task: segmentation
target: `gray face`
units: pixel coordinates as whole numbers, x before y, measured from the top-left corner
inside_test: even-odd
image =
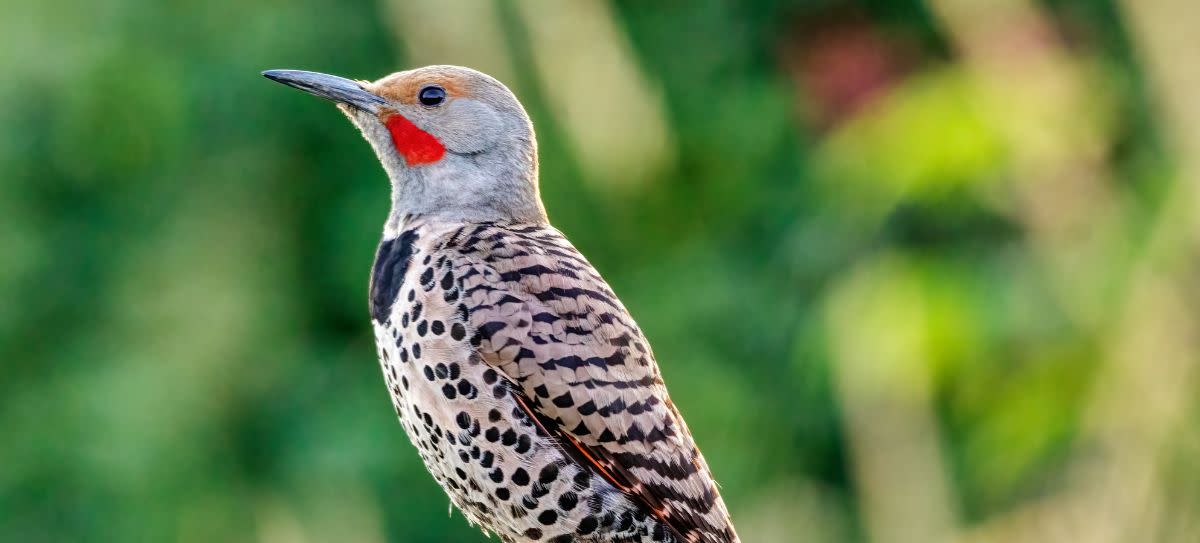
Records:
[[[532,127],[522,106],[505,86],[481,72],[454,66],[432,66],[393,74],[374,82],[360,82],[313,72],[278,70],[263,72],[266,77],[336,102],[372,145],[392,181],[393,209],[388,230],[392,229],[404,214],[428,215],[458,221],[507,220],[545,222],[545,214],[538,195],[536,143]]]
[[[435,137],[449,152],[462,155],[481,153],[494,149],[506,135],[514,135],[519,132],[519,126],[510,126],[496,108],[484,101],[468,97],[446,97],[439,106],[428,106],[399,103],[392,105],[398,113],[422,130]],[[520,117],[510,116],[518,121]],[[431,85],[425,89],[435,88]]]

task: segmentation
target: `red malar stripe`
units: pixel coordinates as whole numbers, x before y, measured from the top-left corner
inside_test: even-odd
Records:
[[[433,163],[438,161],[444,156],[445,148],[434,136],[420,129],[401,114],[393,114],[385,118],[385,124],[391,134],[395,148],[405,159],[408,166],[414,166]]]

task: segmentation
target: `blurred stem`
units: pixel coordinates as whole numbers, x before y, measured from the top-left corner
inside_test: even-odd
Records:
[[[1095,399],[1087,428],[1111,459],[1100,474],[1114,484],[1104,489],[1126,507],[1115,512],[1122,514],[1123,528],[1104,541],[1150,539],[1176,519],[1195,518],[1197,511],[1172,511],[1164,490],[1171,476],[1161,464],[1176,431],[1189,428],[1186,411],[1196,389],[1200,348],[1194,279],[1200,275],[1197,257],[1197,214],[1200,210],[1196,185],[1200,177],[1200,103],[1195,96],[1200,84],[1200,43],[1193,32],[1200,27],[1200,15],[1192,2],[1164,0],[1123,1],[1136,45],[1147,69],[1162,124],[1177,161],[1175,176],[1137,267],[1119,331],[1113,341],[1113,359]],[[1126,473],[1141,476],[1141,488],[1121,488]],[[1091,501],[1100,506],[1100,492],[1093,492]],[[1130,399],[1139,402],[1137,409],[1128,409]],[[1193,541],[1200,534],[1177,535]],[[1131,490],[1142,490],[1142,497]]]
[[[862,512],[871,541],[882,543],[921,543],[953,540],[956,529],[956,513],[939,441],[940,432],[933,405],[925,300],[917,273],[900,257],[886,256],[862,263],[834,288],[826,306],[830,340],[833,352],[835,391],[846,421],[846,434],[853,462],[855,483],[862,500]]]
[[[1170,521],[1160,462],[1172,432],[1180,427],[1195,382],[1198,351],[1196,309],[1189,287],[1197,272],[1194,237],[1197,206],[1194,184],[1198,177],[1200,102],[1193,97],[1200,84],[1200,44],[1189,29],[1200,28],[1200,17],[1188,1],[1124,1],[1163,110],[1163,118],[1180,161],[1178,176],[1121,290],[1125,296],[1108,303],[1097,288],[1114,259],[1104,257],[1119,248],[1130,227],[1114,215],[1099,158],[1086,152],[1105,146],[1073,144],[1051,153],[1021,138],[1013,141],[1022,180],[1013,189],[1035,250],[1073,296],[1066,300],[1083,324],[1098,333],[1108,330],[1105,352],[1112,353],[1101,373],[1070,468],[1070,489],[989,523],[971,535],[974,541],[1057,541],[1069,533],[1074,541],[1153,541]],[[1032,3],[1018,0],[991,3],[985,13],[976,1],[936,0],[931,5],[976,72],[1017,96],[1030,90],[1016,86],[1037,85],[1050,107],[1032,118],[1046,129],[1086,117],[1088,111],[1079,109],[1091,91],[1058,47],[1046,39],[1051,26]],[[1078,305],[1078,301],[1101,301],[1101,306]]]
[[[1081,445],[1092,461],[1080,474],[1086,482],[1080,491],[1084,510],[1105,511],[1111,530],[1096,533],[1096,541],[1154,540],[1177,519],[1194,518],[1198,511],[1172,511],[1165,490],[1171,476],[1162,464],[1174,434],[1189,422],[1184,418],[1196,384],[1200,342],[1193,282],[1197,276],[1196,219],[1200,207],[1195,186],[1200,177],[1200,103],[1194,97],[1200,82],[1200,41],[1195,40],[1194,29],[1200,27],[1200,15],[1189,1],[1124,1],[1134,40],[1147,68],[1169,144],[1177,161],[1174,179],[1137,264],[1112,343],[1112,357],[1092,403],[1086,429],[1089,441]],[[1129,409],[1130,400],[1138,403],[1136,409]]]
[[[1005,132],[1012,163],[1011,183],[1001,197],[1027,232],[1031,251],[1052,281],[1058,302],[1081,327],[1092,333],[1105,325],[1110,298],[1105,287],[1124,274],[1113,254],[1121,254],[1124,228],[1118,199],[1106,181],[1110,175],[1104,160],[1112,138],[1105,117],[1105,97],[1089,79],[1084,59],[1072,57],[1061,45],[1050,17],[1036,4],[1028,0],[1003,0],[983,3],[966,0],[932,0],[933,11],[963,59],[963,63],[992,101],[993,123]]]

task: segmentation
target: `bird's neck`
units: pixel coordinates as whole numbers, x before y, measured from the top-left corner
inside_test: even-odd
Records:
[[[538,192],[535,165],[532,170],[514,161],[497,160],[483,155],[464,156],[448,154],[438,163],[415,167],[389,168],[392,190],[392,204],[384,234],[398,235],[406,217],[419,217],[446,223],[470,223],[504,221],[535,223],[547,223],[547,217]]]
[[[376,153],[390,180],[392,201],[391,211],[384,232],[398,235],[397,228],[405,215],[430,217],[446,222],[466,222],[511,221],[543,223],[547,220],[538,189],[538,169],[536,144],[531,132],[525,137],[518,137],[479,153],[463,154],[448,150],[440,160],[430,164],[409,165],[391,143],[392,139],[385,126],[376,120],[363,120],[352,115]]]

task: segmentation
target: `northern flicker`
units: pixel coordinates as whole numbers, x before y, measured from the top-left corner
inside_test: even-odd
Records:
[[[371,274],[369,302],[381,366],[394,409],[429,472],[468,519],[504,541],[665,542],[734,542],[739,541],[709,469],[680,414],[671,401],[646,338],[606,282],[580,252],[549,222],[539,195],[536,141],[531,121],[512,91],[488,75],[458,66],[432,66],[395,73],[371,83],[311,72],[274,69],[263,76],[335,102],[372,145],[391,182],[391,206]]]

